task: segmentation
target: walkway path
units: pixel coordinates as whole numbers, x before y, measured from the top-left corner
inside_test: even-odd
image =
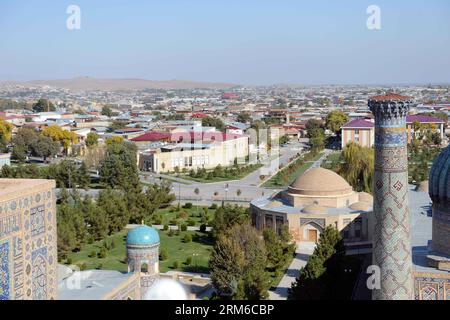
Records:
[[[315,247],[315,243],[302,243],[297,245],[296,254],[291,264],[287,270],[286,270],[285,274],[278,285],[274,290],[269,291],[269,300],[286,300],[288,296],[288,290],[291,286],[292,282],[294,282],[299,274],[299,270],[304,266],[305,266],[310,256],[313,252]]]

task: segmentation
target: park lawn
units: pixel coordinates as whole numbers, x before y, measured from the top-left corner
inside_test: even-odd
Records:
[[[185,219],[179,218],[179,222],[183,224],[183,223],[187,223],[187,219],[191,219],[195,221],[195,226],[201,226],[201,218],[197,216],[206,208],[208,211],[208,217],[210,222],[214,219],[215,211],[217,210],[204,206],[194,206],[189,209],[181,207],[179,211],[175,209],[176,205],[171,207],[158,209],[152,216],[158,215],[162,215],[162,225],[168,224],[169,226],[171,220],[176,219],[178,215],[182,212],[186,212],[189,218]],[[153,222],[155,221],[148,221],[148,223]]]
[[[193,232],[188,231],[182,232],[178,235],[169,236],[167,231],[159,231],[161,242],[160,251],[164,249],[168,251],[168,259],[164,261],[160,261],[160,271],[165,272],[172,270],[197,272],[209,272],[208,263],[210,254],[212,250],[212,243],[207,233]],[[84,262],[86,269],[116,270],[122,272],[127,272],[126,255],[126,237],[127,231],[123,230],[106,238],[115,242],[115,248],[110,250],[105,258],[91,257],[89,256],[92,251],[99,252],[102,245],[103,241],[99,241],[84,246],[81,251],[71,253],[67,256],[72,260],[72,265],[81,266]],[[186,233],[192,234],[193,241],[185,244],[182,240]],[[192,265],[189,266],[185,264],[187,257],[192,257]],[[174,261],[178,261],[179,265],[178,269],[173,269],[173,265]]]
[[[180,235],[169,236],[167,231],[160,231],[161,245],[160,250],[166,249],[168,253],[168,259],[160,262],[160,272],[164,273],[171,270],[176,270],[190,272],[196,272],[209,273],[209,267],[208,265],[213,243],[208,234],[199,232],[180,232]],[[182,240],[185,234],[190,233],[194,239],[189,243],[184,243]],[[192,263],[190,266],[185,264],[187,257],[191,257]],[[179,268],[175,269],[173,267],[173,262],[178,261]]]
[[[213,177],[212,179],[202,178],[192,177],[187,174],[183,175],[182,173],[179,177],[186,180],[189,180],[201,183],[208,183],[223,182],[228,181],[239,180],[244,178],[253,172],[257,170],[263,166],[263,164],[256,164],[252,170],[241,170],[239,174],[225,177]]]
[[[285,185],[279,185],[275,183],[276,181],[276,174],[268,180],[263,184],[263,187],[268,188],[283,188],[288,186],[289,185],[299,176],[312,166],[315,161],[317,161],[321,157],[323,153],[319,153],[311,160],[305,163],[296,170],[290,177],[290,178],[289,182]]]

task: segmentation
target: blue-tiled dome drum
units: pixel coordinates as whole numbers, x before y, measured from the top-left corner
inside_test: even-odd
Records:
[[[450,255],[450,172],[450,146],[443,150],[434,162],[429,175],[429,193],[433,203],[432,242],[432,250],[442,253],[446,255]]]
[[[126,241],[127,253],[128,272],[139,272],[149,274],[155,274],[159,273],[159,251],[160,239],[157,230],[151,227],[143,225],[132,228],[128,233]]]

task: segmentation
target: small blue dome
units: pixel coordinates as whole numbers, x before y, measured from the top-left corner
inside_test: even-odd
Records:
[[[160,242],[160,238],[158,232],[153,228],[145,225],[141,225],[130,230],[128,233],[126,241],[127,245],[133,245],[142,246],[158,244]]]

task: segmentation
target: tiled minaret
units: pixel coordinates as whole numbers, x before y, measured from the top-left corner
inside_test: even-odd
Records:
[[[380,289],[373,289],[372,298],[378,300],[390,300],[413,299],[412,261],[410,239],[410,225],[408,199],[408,171],[407,148],[406,118],[411,102],[410,98],[391,93],[386,95],[378,96],[369,99],[368,105],[375,118],[375,162],[374,185],[374,208],[373,253],[373,264],[379,266],[381,274]]]

